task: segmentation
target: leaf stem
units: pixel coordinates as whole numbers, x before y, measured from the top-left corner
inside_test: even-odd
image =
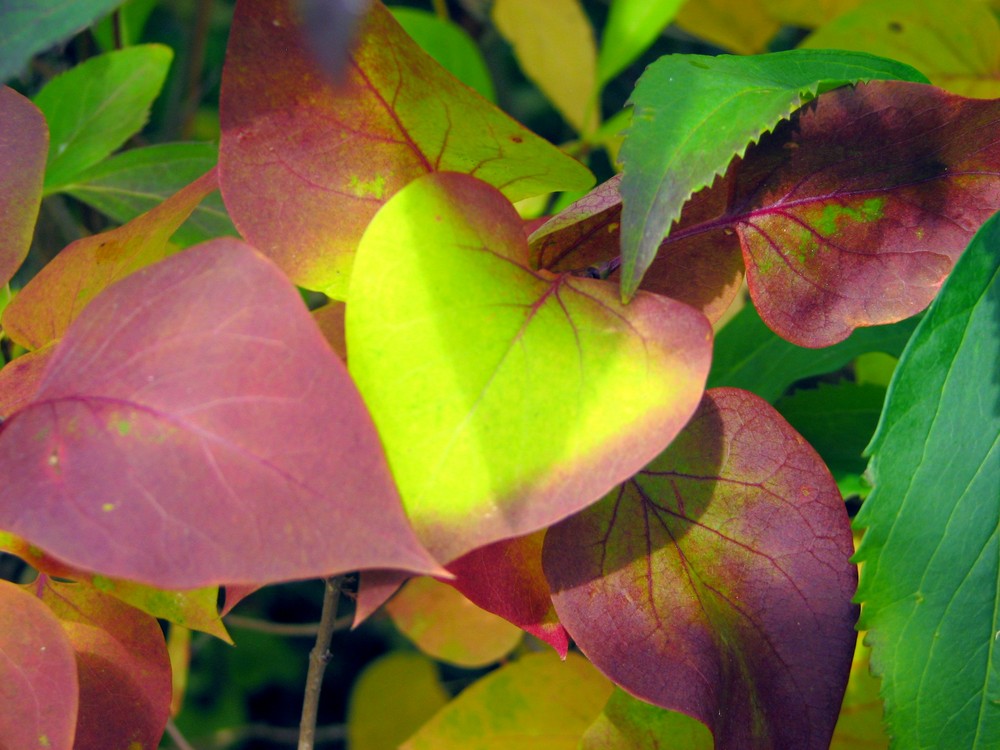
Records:
[[[437,16],[445,20],[449,20],[449,14],[447,8],[446,0],[432,0],[434,10]]]
[[[310,653],[301,720],[300,725],[298,750],[313,750],[314,746],[320,693],[325,669],[332,656],[329,649],[333,633],[337,627],[336,617],[341,591],[341,577],[335,576],[325,580],[325,589],[321,617],[314,647]]]

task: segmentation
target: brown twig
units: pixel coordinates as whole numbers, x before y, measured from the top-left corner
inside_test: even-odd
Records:
[[[330,648],[333,633],[336,628],[337,619],[336,615],[341,591],[341,578],[336,576],[326,580],[321,617],[315,645],[310,654],[299,734],[298,750],[313,750],[314,746],[320,693],[324,674],[331,657]]]

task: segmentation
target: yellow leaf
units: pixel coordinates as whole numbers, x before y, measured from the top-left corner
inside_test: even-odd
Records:
[[[690,0],[682,7],[674,22],[684,30],[710,43],[740,54],[755,54],[765,51],[768,43],[780,28],[779,24],[768,15],[765,6],[765,0]]]
[[[863,634],[859,634],[845,697],[834,733],[830,750],[880,750],[888,747],[889,741],[882,724],[883,703],[879,695],[880,680],[870,674],[869,665],[870,649],[862,643]]]
[[[589,133],[597,127],[598,115],[596,104],[596,46],[590,22],[577,0],[496,0],[493,7],[492,18],[500,33],[511,43],[522,70],[552,102],[569,124],[581,133]]]
[[[865,0],[764,0],[764,6],[773,19],[783,24],[808,28],[814,28],[828,22],[843,13],[859,6]]]

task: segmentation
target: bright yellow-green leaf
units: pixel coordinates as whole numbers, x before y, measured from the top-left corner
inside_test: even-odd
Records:
[[[347,725],[349,750],[394,750],[448,702],[449,697],[440,683],[436,667],[432,661],[419,653],[398,651],[382,657],[368,665],[353,687],[349,703]]]
[[[865,0],[763,0],[763,6],[772,17],[779,23],[806,28],[814,28],[830,21],[841,14],[853,9],[862,4]]]
[[[981,0],[912,0],[902,3],[897,0],[870,0],[855,10],[841,16],[808,37],[800,46],[815,48],[834,48],[863,51],[895,59],[916,67],[936,85],[963,96],[982,98],[1000,98],[1000,22]]]
[[[523,633],[520,629],[505,620],[478,607],[452,587],[431,578],[413,578],[385,607],[398,629],[426,653],[440,660],[466,667],[480,667],[496,662],[508,654],[520,643]]]
[[[613,0],[608,19],[603,31],[601,47],[597,65],[599,82],[602,87],[630,64],[652,44],[656,37],[676,14],[683,0]]]
[[[401,750],[576,750],[584,733],[600,713],[612,692],[612,684],[584,658],[572,652],[564,663],[553,651],[529,655],[490,674],[476,682],[440,711],[402,746]]]
[[[524,72],[552,102],[569,123],[579,132],[588,133],[597,126],[598,118],[595,95],[596,83],[596,47],[590,23],[577,0],[496,0],[493,7],[493,20],[500,32],[513,45],[515,54]]]
[[[684,30],[706,41],[739,54],[753,54],[765,51],[768,43],[780,28],[780,24],[770,17],[765,8],[765,0],[689,0],[676,16],[675,23]]]

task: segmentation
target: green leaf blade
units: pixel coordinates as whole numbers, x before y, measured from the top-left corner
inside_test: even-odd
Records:
[[[897,368],[877,433],[869,449],[875,488],[856,520],[856,526],[867,528],[856,558],[864,563],[858,597],[864,604],[861,627],[868,629],[874,673],[881,675],[888,730],[899,747],[993,748],[1000,733],[1000,665],[996,652],[996,637],[1000,624],[1000,386],[996,373],[1000,311],[1000,218],[994,216],[977,234],[915,333]]]
[[[597,64],[598,84],[602,87],[622,71],[649,47],[663,29],[674,17],[683,4],[682,0],[615,0],[611,5],[607,23],[604,28]]]

